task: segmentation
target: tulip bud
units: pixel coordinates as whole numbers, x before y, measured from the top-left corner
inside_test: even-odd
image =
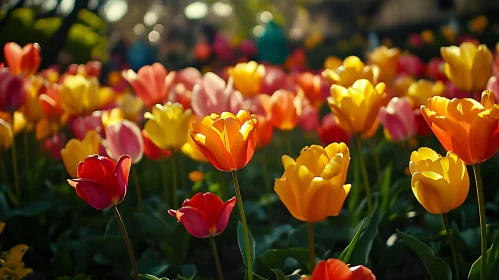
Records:
[[[144,150],[144,145],[140,128],[133,122],[126,120],[122,120],[122,121],[109,125],[106,130],[106,145],[105,145],[108,156],[112,159],[116,161],[123,155],[126,154],[130,156],[132,160],[132,163],[138,163],[142,158]]]
[[[407,98],[403,98],[394,97],[390,101],[386,107],[382,107],[379,112],[378,118],[380,123],[384,126],[385,132],[390,140],[395,141],[402,141],[410,138],[415,136],[417,132],[417,127],[415,117]]]
[[[21,48],[18,44],[13,42],[9,42],[4,45],[4,56],[8,66],[10,68],[14,75],[22,74],[26,76],[32,75],[36,73],[39,67],[41,61],[40,54],[40,46],[36,43],[32,43],[28,44]]]
[[[21,77],[13,75],[9,68],[0,69],[0,110],[5,111],[12,112],[18,109],[24,104],[26,97],[23,81]]]

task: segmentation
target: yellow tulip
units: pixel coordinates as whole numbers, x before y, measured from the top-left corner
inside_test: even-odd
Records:
[[[380,109],[383,104],[383,100],[385,88],[385,83],[380,83],[375,86],[368,80],[362,79],[355,82],[349,89],[339,85],[333,85],[331,88],[331,95],[328,99],[329,106],[336,118],[338,125],[349,133],[361,133],[365,137],[369,137],[376,131],[377,125],[377,116]]]
[[[325,79],[331,84],[336,84],[340,85],[344,87],[348,87],[352,85],[357,80],[362,79],[366,79],[373,83],[377,81],[379,73],[379,67],[375,65],[365,65],[358,57],[354,56],[349,56],[342,62],[344,63],[334,70],[332,69],[325,69],[322,74]]]
[[[124,94],[117,102],[119,107],[123,111],[125,118],[131,121],[135,122],[138,118],[144,105],[141,99],[138,97],[131,94]]]
[[[199,117],[195,116],[197,115],[192,115],[187,133],[188,134],[187,139],[187,141],[181,148],[182,153],[190,158],[195,161],[200,162],[208,162],[208,161],[204,155],[196,148],[196,145],[194,141],[190,135],[190,131],[192,130],[192,126],[193,122],[197,122],[200,121]]]
[[[83,161],[87,156],[94,154],[98,154],[100,141],[99,137],[96,131],[91,130],[87,133],[82,141],[76,139],[72,139],[66,144],[65,148],[61,149],[61,156],[64,164],[67,171],[71,177],[76,178],[77,176],[77,169],[79,162]]]
[[[156,104],[151,113],[147,112],[144,117],[148,120],[145,125],[144,130],[146,131],[153,143],[162,149],[177,150],[181,148],[187,141],[188,129],[192,113],[191,109],[185,110],[181,104],[168,102],[164,105]]]
[[[101,118],[104,129],[105,129],[111,124],[119,122],[125,119],[125,115],[122,109],[120,108],[112,108],[114,109],[103,111],[101,117]]]
[[[476,91],[480,91],[484,89],[488,80],[492,75],[492,54],[486,45],[475,46],[473,43],[467,42],[463,42],[459,47],[455,46],[441,48],[441,54],[446,63],[445,66],[445,72],[447,76],[458,89],[469,92]]]
[[[252,61],[245,63],[239,63],[234,67],[229,70],[229,74],[233,80],[234,87],[238,90],[245,96],[257,96],[260,92],[261,81],[263,76],[265,73],[265,66]]]
[[[324,67],[325,69],[329,69],[333,70],[341,66],[343,63],[341,59],[335,56],[330,56],[328,57],[327,57],[324,63]]]
[[[369,57],[370,64],[377,64],[380,68],[380,72],[378,81],[386,82],[390,82],[395,76],[397,72],[399,56],[400,56],[400,49],[396,48],[388,48],[385,46],[380,46],[372,51]]]
[[[465,163],[455,154],[451,152],[447,153],[446,157],[442,157],[433,150],[427,147],[423,147],[411,153],[409,166],[412,177],[411,184],[413,192],[416,198],[427,211],[432,214],[444,214],[460,206],[465,200],[468,194],[470,181]]]
[[[0,151],[7,150],[12,144],[13,139],[13,135],[14,135],[11,127],[10,124],[2,119],[0,119]]]
[[[391,85],[391,91],[394,96],[399,97],[407,96],[409,87],[415,82],[414,78],[411,76],[406,75],[395,78],[392,84]]]
[[[350,162],[350,153],[348,147],[345,143],[333,143],[324,148],[317,145],[306,147],[302,150],[296,161],[286,155],[282,156],[282,161],[285,171],[281,178],[275,181],[274,189],[283,203],[292,215],[298,220],[306,222],[318,222],[323,220],[330,216],[338,216],[351,187],[350,184],[345,185],[349,162]]]
[[[39,97],[39,93],[40,89],[43,84],[44,80],[40,77],[36,76],[30,76],[28,81],[29,81],[28,85],[26,88],[26,97],[24,105],[21,107],[20,112],[23,114],[26,121],[32,124],[40,120],[43,116],[43,111],[40,104]]]
[[[422,105],[428,105],[428,99],[434,96],[442,96],[445,91],[445,85],[440,81],[433,82],[426,80],[422,79],[412,83],[408,89],[408,96],[411,102],[412,108],[418,108]]]
[[[59,89],[61,105],[64,110],[70,114],[76,116],[84,116],[89,114],[98,108],[100,104],[99,91],[99,83],[96,77],[86,78],[80,75],[68,75]]]
[[[0,119],[1,119],[10,125],[14,134],[15,135],[16,135],[23,131],[27,128],[27,122],[24,116],[21,112],[17,111],[16,111],[12,114],[11,114],[7,112],[0,111]]]

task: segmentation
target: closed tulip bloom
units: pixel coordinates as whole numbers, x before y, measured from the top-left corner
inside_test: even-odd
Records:
[[[177,219],[192,236],[199,238],[205,238],[221,234],[226,228],[232,210],[236,202],[236,198],[233,197],[224,203],[219,197],[214,194],[208,192],[206,193],[198,193],[191,198],[184,201],[181,208],[177,210],[172,209],[168,210],[169,214]]]
[[[350,190],[351,184],[344,185],[346,179],[350,157],[349,149],[345,143],[332,143],[324,148],[317,145],[306,147],[302,150],[296,161],[287,155],[282,156],[282,161],[285,171],[281,178],[276,179],[274,189],[277,194],[292,216],[301,221],[308,222],[321,222],[329,216],[338,216],[347,196]]]
[[[351,135],[338,125],[335,118],[334,114],[330,113],[328,115],[324,116],[320,125],[317,129],[318,134],[321,141],[324,145],[328,145],[334,142],[343,142],[348,143],[350,139]]]
[[[7,65],[15,75],[23,74],[25,76],[33,75],[37,72],[40,65],[41,60],[40,53],[40,46],[36,43],[32,43],[28,44],[21,48],[17,43],[9,42],[4,45],[4,55]]]
[[[369,55],[369,63],[372,64],[378,65],[380,69],[379,80],[377,81],[386,82],[390,82],[395,76],[397,72],[398,66],[398,62],[400,54],[400,49],[396,48],[389,48],[385,46],[380,46],[372,51]]]
[[[429,99],[428,106],[422,106],[421,111],[426,121],[445,149],[455,153],[468,165],[472,165],[480,163],[489,159],[495,154],[499,147],[499,105],[495,104],[494,95],[491,91],[483,91],[481,103],[471,98],[457,99],[450,100],[446,98],[437,96]]]
[[[280,89],[285,89],[290,86],[290,82],[288,76],[281,67],[273,66],[266,66],[265,70],[265,74],[262,79],[261,89],[261,93],[271,95],[276,91]]]
[[[355,82],[351,87],[347,88],[337,85],[331,86],[331,97],[328,98],[329,107],[335,115],[338,123],[343,129],[350,133],[360,133],[367,137],[371,136],[375,131],[374,126],[377,126],[377,116],[383,102],[385,87],[385,83],[380,83],[374,86],[368,80],[362,79]]]
[[[492,75],[492,54],[486,45],[477,46],[472,43],[466,42],[459,46],[443,47],[441,49],[441,54],[446,63],[445,66],[445,73],[455,86],[461,90],[470,92],[475,91],[480,91],[484,90],[488,80]]]
[[[377,81],[379,74],[379,70],[378,66],[374,65],[366,65],[356,56],[348,56],[343,62],[343,64],[334,70],[332,69],[328,69],[324,70],[322,74],[330,84],[336,84],[340,85],[344,87],[348,87],[352,86],[355,81],[361,79],[366,79],[373,83]]]
[[[299,104],[296,96],[293,92],[286,90],[277,90],[272,96],[270,100],[271,119],[274,126],[280,130],[287,131],[293,130],[296,127],[298,120],[300,108],[298,108]]]
[[[409,139],[413,137],[417,134],[417,128],[416,119],[409,102],[408,98],[404,97],[402,98],[395,97],[390,100],[387,106],[380,109],[378,117],[379,121],[384,127],[389,140],[396,141],[403,141]]]
[[[24,104],[26,97],[25,91],[22,78],[13,74],[9,68],[0,69],[0,110],[5,111],[12,112],[18,109]]]
[[[123,71],[122,75],[131,85],[137,96],[141,98],[145,105],[149,108],[157,104],[162,104],[168,97],[169,92],[175,79],[176,74],[173,70],[169,74],[162,64],[158,63],[144,66],[136,73],[132,70]]]
[[[315,75],[309,72],[294,75],[294,81],[298,86],[301,91],[303,91],[304,96],[309,100],[312,106],[318,109],[324,103],[325,99],[329,94],[330,86],[323,77],[319,75]]]
[[[418,81],[413,83],[412,83],[408,90],[407,96],[410,98],[411,104],[413,108],[418,108],[422,105],[427,105],[428,99],[434,96],[442,96],[445,92],[445,87],[444,83],[440,81],[433,82],[426,80],[422,79]]]
[[[251,114],[245,110],[241,110],[235,115],[228,112],[224,112],[220,115],[212,114],[203,118],[201,122],[194,122],[190,134],[197,148],[216,169],[228,172],[237,170],[243,168],[251,159],[254,153],[256,146],[256,131],[255,127],[257,122],[256,116]]]
[[[180,149],[187,141],[187,133],[192,112],[191,110],[184,110],[182,106],[178,103],[173,103],[169,102],[164,105],[156,104],[151,113],[148,112],[144,115],[147,120],[144,128],[152,141],[161,149],[176,150]]]
[[[188,134],[187,139],[187,141],[181,148],[182,153],[190,158],[195,161],[200,162],[208,162],[208,161],[202,153],[198,150],[194,141],[190,135],[190,131],[192,130],[192,124],[195,122],[200,121],[199,117],[195,116],[197,115],[192,115],[187,133]]]
[[[242,108],[243,98],[240,92],[233,89],[232,80],[231,78],[227,84],[224,80],[214,73],[208,72],[203,77],[194,87],[192,93],[192,108],[195,114],[201,118],[202,118],[213,113],[220,114],[223,112],[228,112],[237,113]]]
[[[311,105],[305,105],[301,110],[301,112],[298,120],[298,124],[302,130],[307,132],[316,130],[319,124],[319,113],[317,109]]]
[[[184,86],[188,91],[192,91],[197,82],[201,77],[201,73],[196,68],[190,67],[188,67],[178,71],[177,76],[177,83],[180,84],[184,85]]]
[[[53,136],[48,138],[44,140],[42,146],[43,150],[47,151],[50,157],[56,160],[60,160],[62,159],[61,154],[61,150],[66,144],[66,136],[63,132],[59,133],[53,134]]]
[[[145,130],[142,130],[141,133],[144,146],[144,153],[146,157],[152,160],[156,160],[165,159],[171,156],[171,152],[168,150],[161,149],[156,145],[152,141]]]
[[[11,127],[9,123],[2,119],[0,119],[0,151],[6,150],[9,149],[12,144],[13,139],[14,135]]]
[[[125,119],[125,115],[122,109],[118,107],[117,108],[113,108],[109,110],[103,111],[101,115],[101,120],[104,130],[106,130],[109,125],[120,122]]]
[[[257,114],[256,132],[257,138],[257,142],[256,144],[257,148],[261,148],[266,146],[271,143],[273,131],[273,127],[270,116],[258,115]]]
[[[407,75],[419,77],[424,76],[426,69],[426,65],[418,56],[414,55],[402,55],[399,57],[398,64],[398,75],[402,74]]]
[[[122,97],[117,100],[118,107],[122,110],[123,113],[125,118],[129,120],[134,122],[138,120],[143,116],[142,111],[144,105],[141,99],[131,94],[124,94]]]
[[[35,123],[43,117],[43,111],[40,104],[39,99],[39,93],[46,90],[44,84],[43,86],[44,81],[41,77],[35,76],[31,76],[25,80],[25,89],[26,93],[24,105],[19,110],[24,116],[27,122],[31,124]]]
[[[58,87],[57,88],[55,85],[47,87],[47,88],[45,93],[41,94],[38,98],[42,109],[45,116],[46,117],[52,120],[57,120],[61,118],[64,114],[64,110],[62,109]]]
[[[97,132],[93,131],[89,131],[85,137],[82,141],[75,139],[71,139],[66,145],[60,152],[65,167],[70,176],[74,178],[77,177],[77,170],[79,162],[83,161],[87,156],[94,154],[98,154],[99,150],[100,140]]]
[[[447,153],[446,157],[442,157],[430,148],[422,147],[412,153],[410,158],[409,167],[412,176],[411,183],[413,192],[416,198],[427,211],[432,214],[445,214],[458,207],[464,202],[468,194],[470,181],[465,163],[455,154],[451,152]]]
[[[140,128],[133,122],[126,120],[122,120],[122,121],[109,125],[106,130],[106,150],[109,157],[116,161],[120,158],[120,156],[125,154],[129,155],[132,160],[132,163],[138,163],[142,158],[144,150],[144,145]]]
[[[332,258],[325,261],[325,260],[320,261],[315,268],[310,279],[307,277],[302,278],[302,280],[375,280],[376,278],[371,271],[371,270],[366,267],[361,265],[349,268],[347,264],[343,263],[341,260]]]
[[[445,62],[442,58],[438,57],[432,59],[428,62],[427,73],[429,76],[435,80],[444,82],[448,80],[448,79],[445,73]]]
[[[389,89],[391,96],[396,96],[400,97],[405,96],[408,94],[408,90],[410,87],[415,81],[413,77],[408,75],[403,75],[395,78],[392,82]]]
[[[67,180],[69,184],[74,187],[79,197],[92,207],[98,210],[103,210],[119,204],[124,198],[127,193],[129,173],[131,166],[131,160],[128,155],[124,155],[116,162],[109,158],[97,155],[90,155],[83,161],[78,164],[76,179]]]
[[[86,78],[80,75],[73,76],[68,74],[65,78],[63,83],[59,89],[59,94],[62,108],[71,115],[76,116],[85,116],[90,114],[99,107],[100,98],[99,95],[99,82],[96,77]]]
[[[486,90],[490,90],[494,93],[495,99],[495,100],[499,100],[499,86],[498,79],[499,75],[497,75],[489,78],[486,88],[488,89]]]
[[[241,92],[244,96],[248,96],[250,97],[258,95],[260,92],[261,82],[263,77],[265,73],[265,66],[261,65],[254,61],[243,63],[239,63],[234,67],[229,70],[229,74],[233,79],[234,83],[234,87]]]
[[[96,111],[91,114],[87,116],[82,116],[72,119],[69,125],[73,133],[76,138],[81,140],[86,136],[89,131],[96,131],[100,136],[104,137],[104,129],[102,121],[102,111]]]

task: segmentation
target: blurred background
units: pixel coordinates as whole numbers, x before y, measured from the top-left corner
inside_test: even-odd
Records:
[[[464,40],[477,40],[494,48],[499,30],[499,20],[494,16],[499,10],[499,1],[495,0],[252,0],[209,0],[203,1],[181,0],[0,0],[0,45],[11,40],[23,45],[29,42],[39,42],[42,50],[42,67],[57,65],[64,67],[72,63],[84,63],[90,60],[103,61],[105,71],[132,68],[136,70],[143,65],[158,61],[162,62],[169,70],[192,66],[207,70],[251,59],[277,64],[293,61],[314,69],[322,68],[325,57],[332,56],[362,55],[368,50],[382,44],[398,47],[410,51],[427,60],[439,55],[439,46],[456,44]]]

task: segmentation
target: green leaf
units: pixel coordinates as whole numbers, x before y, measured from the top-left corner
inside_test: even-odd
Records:
[[[257,257],[255,263],[255,267],[258,267],[258,272],[267,271],[277,268],[282,268],[287,258],[292,258],[305,265],[308,264],[308,249],[304,248],[290,248],[288,249],[273,249],[267,250],[261,254]]]
[[[383,214],[379,214],[379,208],[376,206],[372,214],[369,219],[368,225],[363,227],[363,230],[355,247],[355,250],[352,251],[349,262],[352,265],[366,265],[368,261],[372,246],[374,240],[378,233],[378,226],[382,218]]]
[[[71,231],[67,230],[60,235],[57,241],[55,249],[53,263],[54,261],[56,271],[58,275],[70,275],[73,271],[73,267],[72,258],[69,252],[68,247],[69,239]]]
[[[239,220],[237,230],[237,237],[238,243],[245,266],[247,267],[247,255],[244,235],[244,231],[242,223]],[[249,241],[250,243],[250,255],[252,259],[253,263],[255,259],[255,252],[256,244],[254,239],[251,233],[248,228]]]
[[[144,280],[170,280],[167,278],[159,278],[155,276],[147,274],[139,274],[139,279]]]
[[[281,270],[277,269],[272,269],[272,271],[276,276],[277,280],[287,280],[287,277],[286,276]]]
[[[364,224],[364,222],[362,222],[357,231],[352,239],[350,243],[341,254],[338,259],[343,261],[345,263],[349,263],[350,258],[358,241],[362,231]]]
[[[269,280],[265,278],[260,276],[261,275],[255,274],[257,273],[252,273],[253,275],[252,279],[255,280]],[[248,271],[246,270],[244,278],[246,280],[250,279],[248,277]]]
[[[492,280],[497,279],[497,275],[499,274],[499,234],[496,234],[493,242],[491,247],[487,251],[487,275],[486,280]],[[473,264],[469,272],[468,279],[473,280],[480,279],[480,273],[482,259],[481,255]]]
[[[427,269],[427,270],[430,275],[431,279],[436,280],[452,280],[452,274],[451,270],[446,262],[440,258],[436,256],[430,247],[424,243],[417,239],[401,231],[397,230],[398,235],[402,238],[405,242],[419,257]]]
[[[197,273],[197,269],[195,265],[193,264],[185,264],[181,266],[180,273],[181,274],[177,275],[180,279],[185,280],[193,280],[195,277]],[[191,275],[189,276],[181,276],[183,275]]]
[[[388,209],[390,197],[390,192],[391,178],[393,165],[391,162],[387,167],[382,175],[381,185],[380,187],[380,191],[382,199],[381,207],[380,211],[383,213],[387,211]]]

